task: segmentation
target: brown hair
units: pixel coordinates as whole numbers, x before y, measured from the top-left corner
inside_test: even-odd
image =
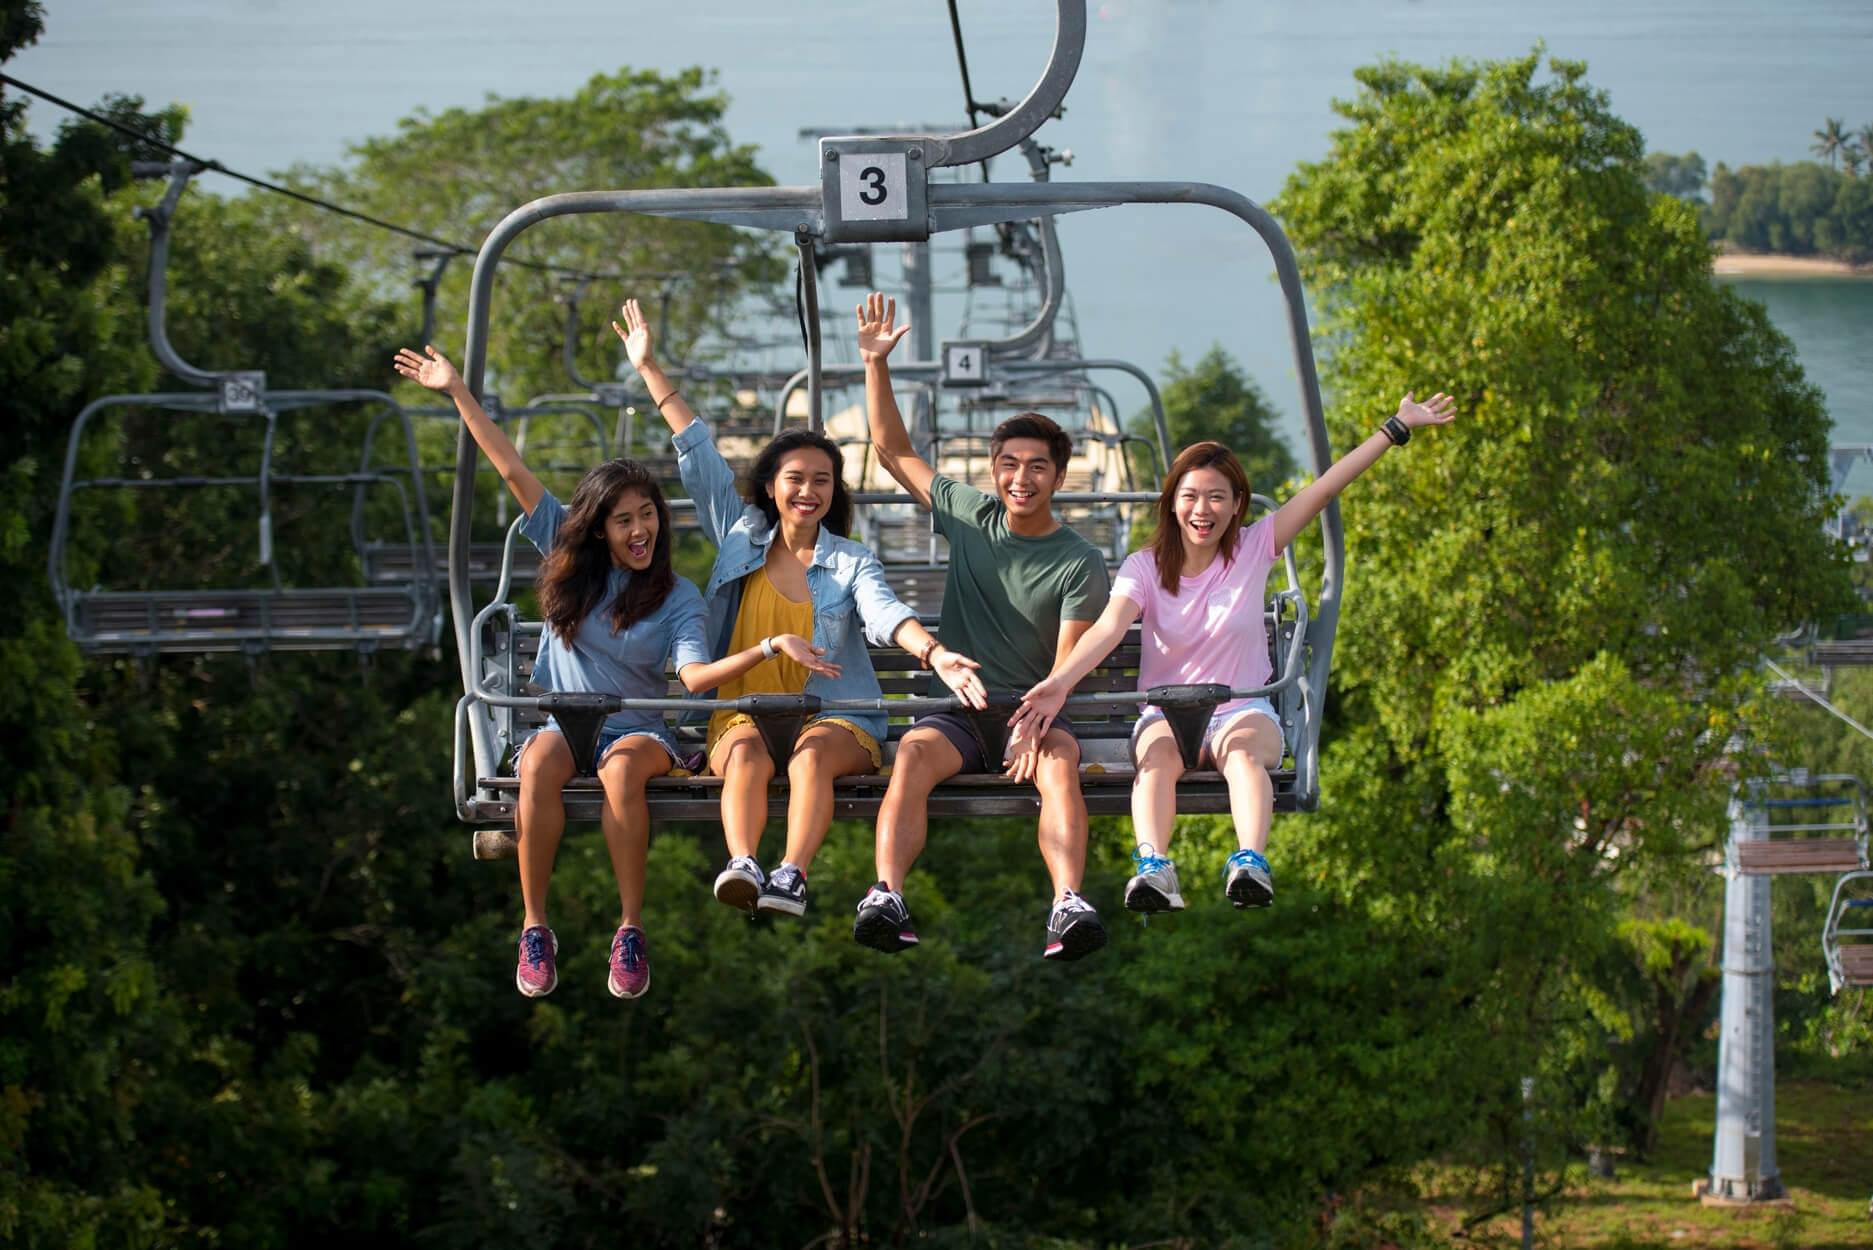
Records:
[[[1250,503],[1250,489],[1246,473],[1233,453],[1220,442],[1206,441],[1191,445],[1177,455],[1170,467],[1157,506],[1158,526],[1149,544],[1156,563],[1160,584],[1167,593],[1176,595],[1183,567],[1184,543],[1175,517],[1175,496],[1185,476],[1194,470],[1208,468],[1217,470],[1230,482],[1237,496],[1237,503],[1220,539],[1219,552],[1226,564],[1233,560],[1240,528]]]
[[[671,513],[656,477],[636,461],[621,458],[608,461],[589,471],[578,483],[538,577],[536,588],[543,618],[559,639],[570,646],[583,620],[603,604],[613,566],[604,528],[619,496],[627,489],[637,490],[655,505],[659,525],[648,569],[633,572],[611,604],[610,621],[614,635],[658,610],[674,587]]]
[[[1000,423],[992,434],[990,449],[991,460],[999,456],[1005,443],[1013,439],[1033,439],[1047,443],[1049,457],[1056,467],[1057,472],[1064,472],[1072,455],[1072,440],[1059,425],[1045,415],[1031,411],[1018,414]]]

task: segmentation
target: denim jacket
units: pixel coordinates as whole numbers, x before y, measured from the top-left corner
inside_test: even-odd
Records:
[[[805,691],[826,699],[879,699],[883,695],[865,642],[888,646],[902,624],[917,614],[890,590],[877,557],[863,545],[838,535],[821,525],[807,578],[814,619],[812,641],[841,672],[836,679],[810,673]],[[744,578],[764,565],[776,532],[758,508],[745,502],[737,491],[733,471],[716,448],[707,425],[700,418],[673,437],[681,479],[695,504],[703,532],[719,553],[703,592],[707,616],[705,631],[715,657],[726,654],[740,605]],[[867,730],[881,745],[886,739],[888,715],[881,713],[838,713]]]

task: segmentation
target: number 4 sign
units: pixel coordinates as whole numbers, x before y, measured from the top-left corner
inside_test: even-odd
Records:
[[[979,387],[988,385],[986,366],[987,349],[984,343],[976,341],[952,341],[943,343],[941,357],[943,368],[941,382],[945,387]]]
[[[821,143],[823,214],[822,236],[826,242],[916,241],[927,239],[929,231],[926,178],[921,142],[909,139],[822,138]]]

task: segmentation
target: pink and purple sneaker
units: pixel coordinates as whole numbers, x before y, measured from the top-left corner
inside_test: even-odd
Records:
[[[634,999],[647,991],[650,979],[650,969],[645,935],[638,925],[625,925],[617,930],[612,943],[609,964],[608,988],[612,996],[623,999]]]
[[[557,940],[552,930],[543,925],[525,927],[520,936],[515,982],[520,993],[532,999],[551,993],[557,984],[556,954]]]

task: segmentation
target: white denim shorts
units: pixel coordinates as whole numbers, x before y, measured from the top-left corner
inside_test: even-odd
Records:
[[[1257,714],[1267,717],[1280,733],[1282,727],[1279,715],[1271,702],[1265,698],[1252,698],[1232,708],[1220,709],[1212,715],[1205,730],[1203,741],[1202,762],[1213,762],[1218,745],[1227,731],[1247,716]],[[1137,765],[1137,745],[1141,734],[1153,722],[1165,719],[1163,710],[1148,705],[1133,728],[1131,743],[1134,765]]]

